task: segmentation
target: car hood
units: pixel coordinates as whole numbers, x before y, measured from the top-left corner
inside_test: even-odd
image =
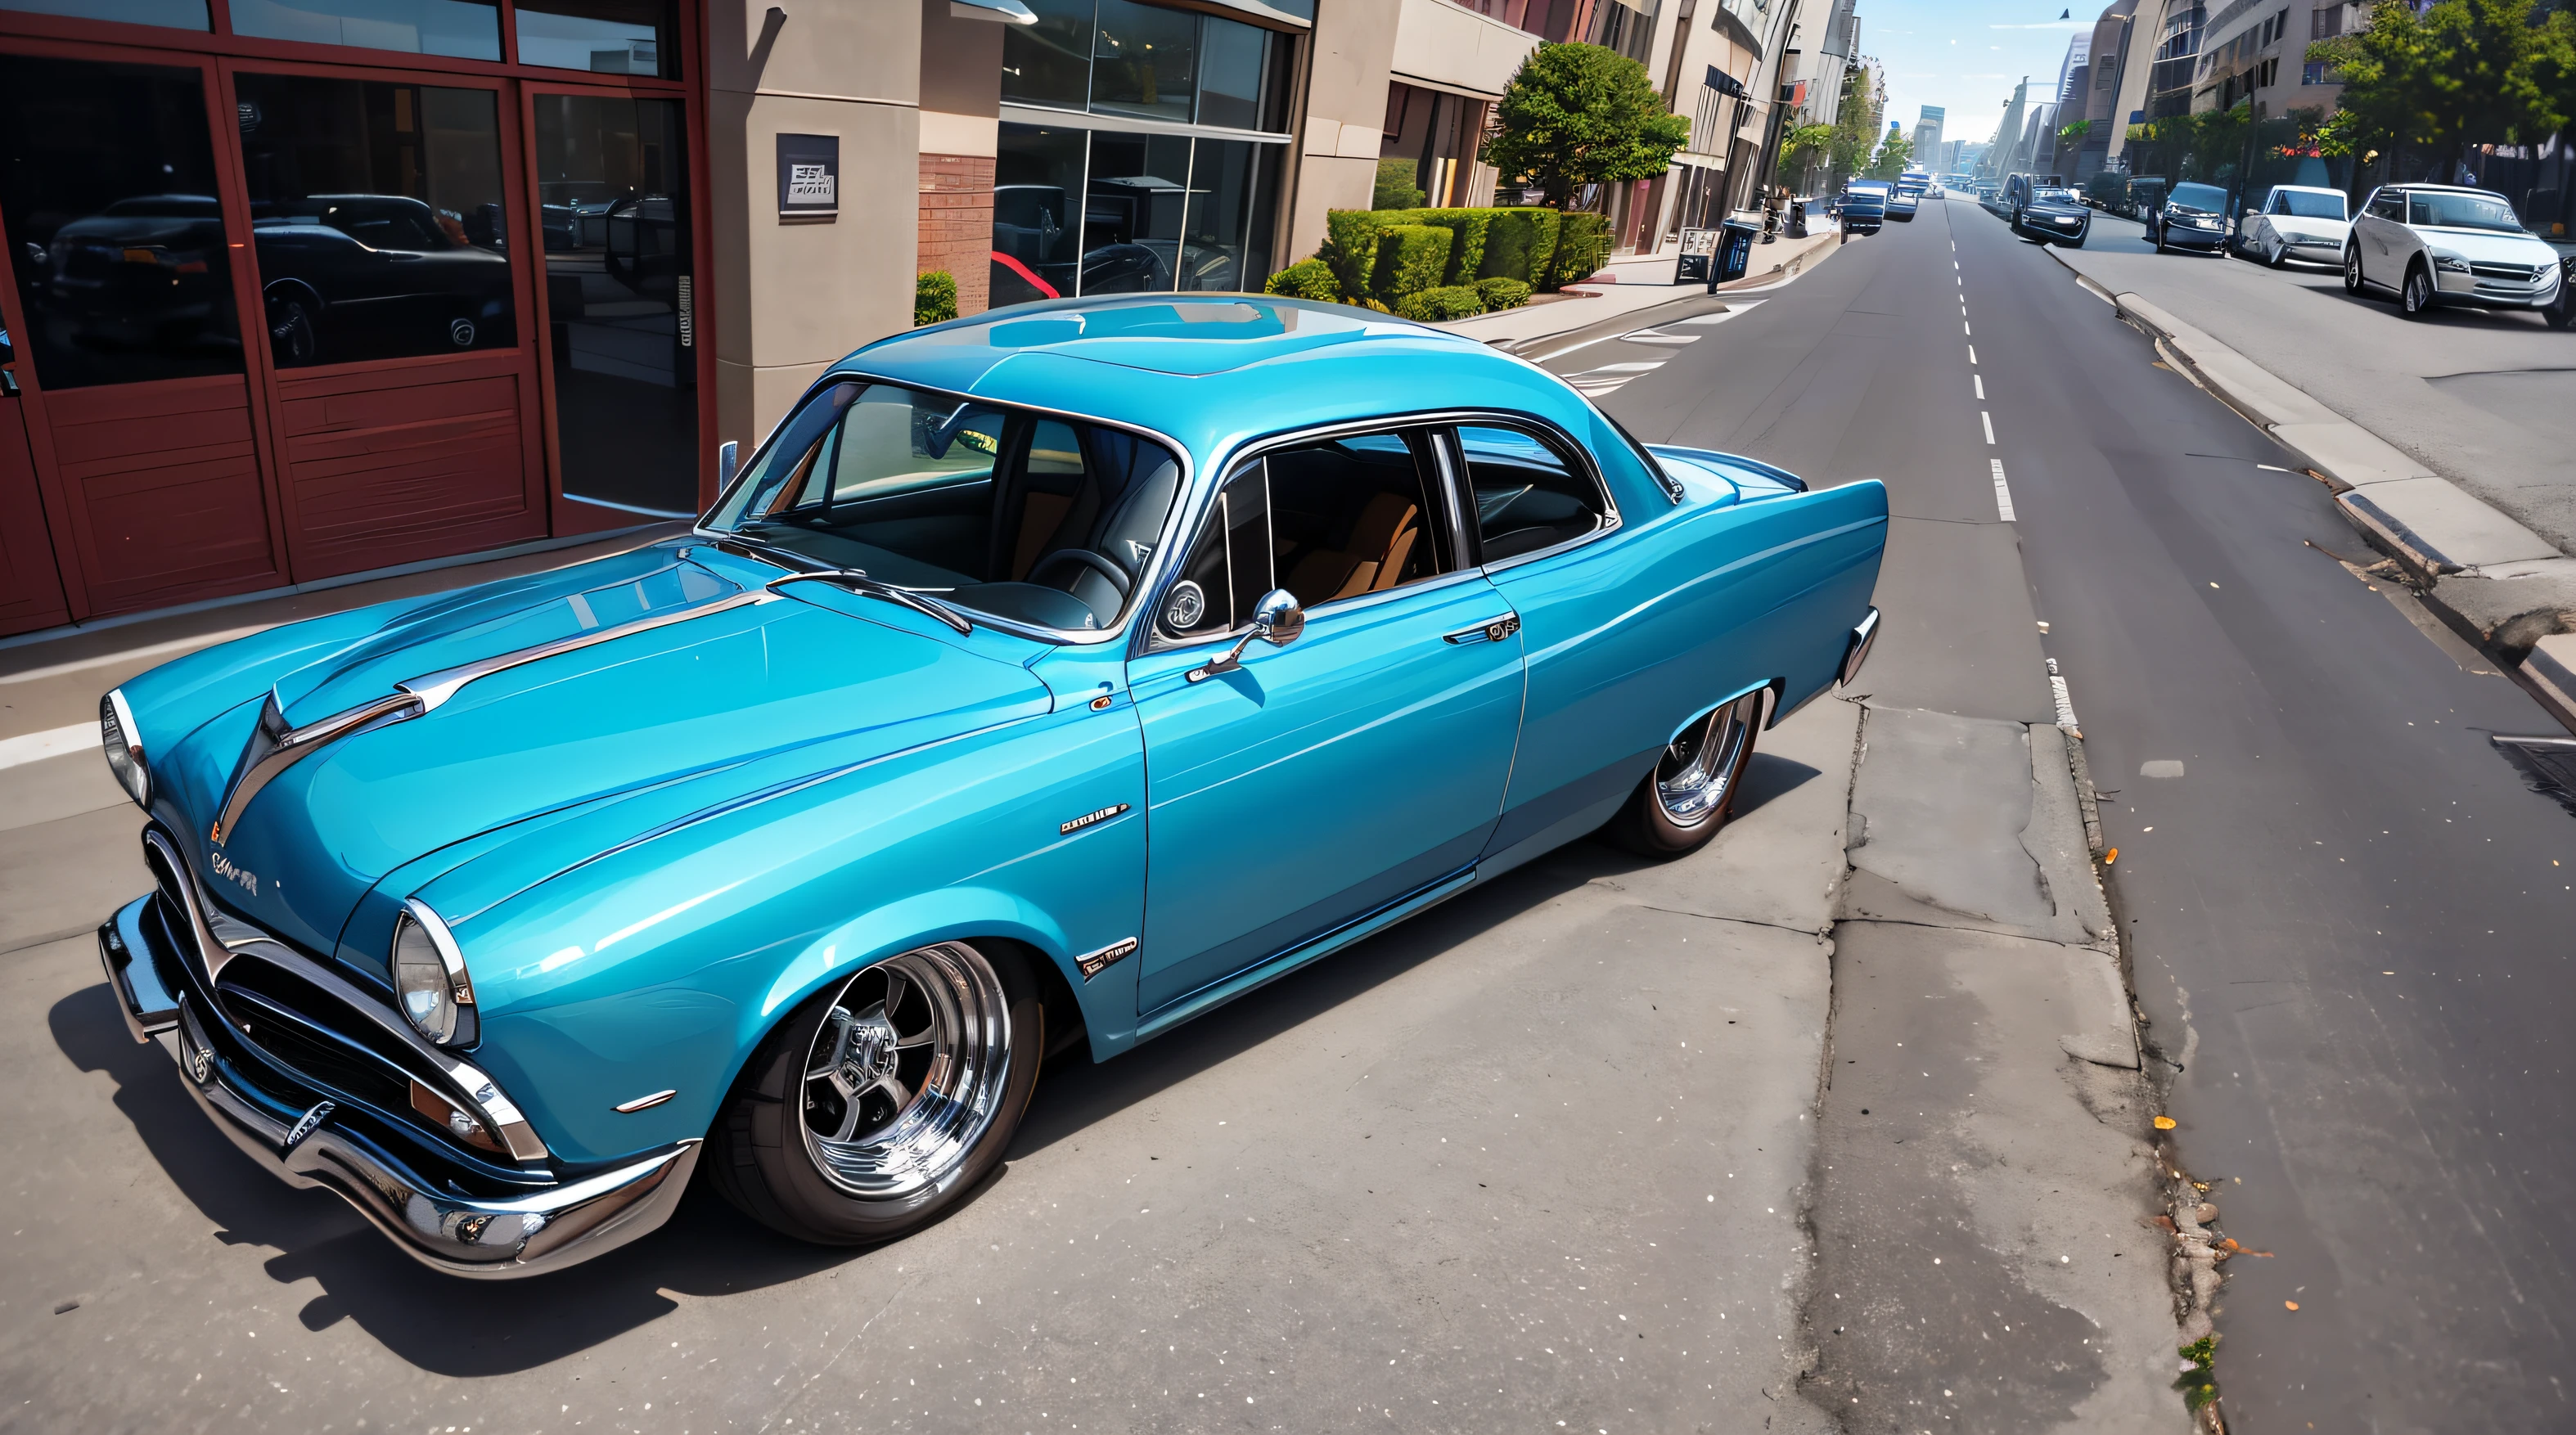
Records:
[[[808,748],[819,767],[918,745],[1052,708],[1050,693],[1022,664],[1039,647],[983,630],[959,640],[906,611],[814,583],[772,594],[759,585],[777,571],[700,548],[662,546],[567,570],[538,585],[508,584],[453,595],[327,653],[300,653],[271,687],[207,720],[155,763],[157,813],[184,827],[213,895],[241,915],[317,952],[333,951],[356,905],[387,872],[498,829],[624,800],[637,830],[770,782]],[[215,820],[267,707],[298,729],[411,689],[437,691],[428,675],[612,630],[619,634],[476,678],[418,716],[397,716],[321,744],[274,775],[210,847]]]
[[[2540,265],[2558,263],[2558,255],[2546,242],[2534,236],[2452,228],[2420,227],[2415,231],[2427,247],[2457,255],[2472,262],[2489,262]]]

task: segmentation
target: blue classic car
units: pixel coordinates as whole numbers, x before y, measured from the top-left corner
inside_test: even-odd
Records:
[[[964,1198],[1001,1157],[1048,1055],[1078,1045],[1100,1060],[1596,829],[1648,855],[1692,851],[1725,824],[1758,731],[1853,674],[1871,644],[1887,501],[1876,481],[1813,491],[1778,469],[1718,453],[1639,445],[1558,378],[1471,340],[1349,308],[1259,297],[1120,296],[1025,306],[916,331],[862,348],[814,383],[689,536],[551,572],[304,621],[206,650],[133,679],[101,703],[107,760],[148,815],[143,853],[156,888],[101,926],[102,958],[136,1039],[163,1044],[217,1127],[287,1182],[336,1190],[416,1258],[457,1275],[517,1276],[584,1260],[660,1225],[694,1174],[758,1220],[808,1241],[851,1244],[903,1235]]]

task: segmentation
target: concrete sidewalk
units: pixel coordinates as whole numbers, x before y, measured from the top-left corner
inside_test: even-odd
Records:
[[[1669,248],[1656,255],[1616,260],[1602,271],[1613,283],[1597,278],[1562,290],[1568,296],[1435,325],[1490,343],[1515,349],[1681,299],[1711,292],[1703,285],[1671,283],[1678,250]],[[1804,240],[1780,240],[1768,246],[1755,245],[1747,277],[1718,285],[1714,292],[1723,295],[1759,290],[1792,281],[1840,244],[1837,231],[1819,228]]]
[[[2293,452],[2336,491],[2337,508],[2373,546],[2392,557],[2423,590],[2427,606],[2518,677],[2564,724],[2576,725],[2576,562],[2545,536],[2311,392],[2144,295],[2104,283],[2127,275],[2086,252],[2051,248],[2050,254],[2154,341],[2171,366],[2217,396]],[[2534,475],[2566,487],[2563,453],[2550,471]],[[2303,383],[2316,385],[2312,370],[2302,367]],[[2520,496],[2549,495],[2537,488]]]

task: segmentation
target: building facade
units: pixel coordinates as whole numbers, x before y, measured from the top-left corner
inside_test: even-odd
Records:
[[[1941,159],[1946,112],[1944,107],[1926,105],[1921,107],[1919,118],[1911,139],[1915,167],[1930,171]]]

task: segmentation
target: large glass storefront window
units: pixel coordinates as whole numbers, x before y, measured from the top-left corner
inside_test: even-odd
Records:
[[[206,0],[0,0],[0,10],[125,23],[174,27],[203,31],[212,29]]]
[[[1001,127],[997,159],[991,296],[994,307],[1046,298],[1121,292],[1223,292],[1252,288],[1267,276],[1283,146],[1254,141],[1004,123]],[[1074,194],[1084,196],[1078,227],[1071,212]]]
[[[1008,103],[1221,127],[1285,132],[1294,42],[1288,35],[1229,19],[1129,0],[1028,0],[1039,22],[1006,28],[1001,98]]]
[[[490,0],[230,0],[232,32],[244,36],[495,61],[501,59],[498,5]]]
[[[418,356],[517,344],[495,95],[493,91],[289,75],[242,74],[236,84],[245,178],[272,360],[281,367]]]
[[[0,54],[0,132],[44,141],[13,145],[12,163],[0,167],[0,213],[16,251],[10,257],[28,330],[20,336],[45,387],[57,389],[243,372],[244,364],[200,74],[198,70]]]
[[[694,334],[689,327],[690,216],[682,106],[676,101],[593,95],[539,95],[534,102],[536,154],[563,489],[567,495],[645,515],[688,516],[697,510],[697,406]]]
[[[674,0],[525,0],[514,7],[518,57],[521,64],[612,74],[678,77],[678,49]]]

